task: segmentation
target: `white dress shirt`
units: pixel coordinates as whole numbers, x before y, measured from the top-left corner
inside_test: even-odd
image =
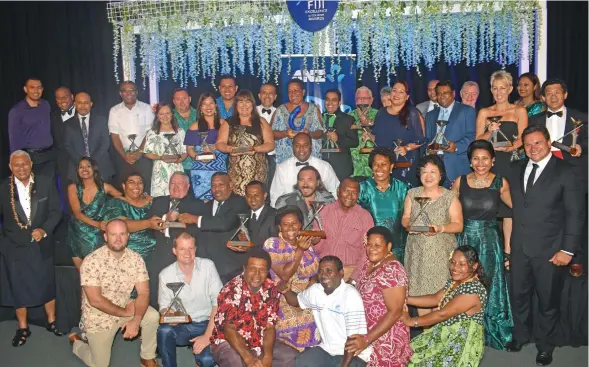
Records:
[[[296,157],[292,157],[277,165],[275,174],[271,185],[270,196],[271,205],[274,207],[278,198],[285,194],[293,192],[293,187],[297,182],[297,175],[303,165],[295,166],[298,161]],[[329,163],[316,157],[311,156],[307,161],[310,165],[317,169],[321,176],[321,179],[326,189],[337,199],[337,189],[339,185],[339,181],[335,172]]]
[[[75,107],[75,105],[73,105],[70,110],[66,111],[66,113],[65,114],[61,114],[61,111],[60,111],[62,122],[64,122],[74,116],[76,112]]]
[[[271,119],[273,115],[277,108],[273,106],[270,107],[271,112],[270,114],[262,112],[262,109],[266,109],[261,105],[257,106],[256,107],[257,111],[260,116],[266,120],[269,124],[271,123]],[[273,151],[267,153],[267,155],[275,155],[275,150],[271,150]]]
[[[256,218],[256,221],[259,220],[261,213],[263,210],[265,206],[264,204],[262,207],[261,207],[257,210],[256,211],[250,210],[250,220],[252,219],[254,214],[255,214]]]
[[[134,141],[137,147],[140,147],[143,140],[148,132],[151,128],[154,120],[154,114],[150,105],[141,101],[137,101],[133,108],[129,109],[122,102],[112,107],[109,114],[108,126],[110,134],[118,134],[123,145],[123,149],[128,150],[132,141],[128,139],[128,135],[135,134],[137,135]]]
[[[31,222],[31,199],[29,191],[30,187],[34,181],[32,176],[26,186],[19,179],[15,177],[15,183],[19,197],[19,201],[25,213],[28,222]]]
[[[560,138],[565,134],[566,118],[566,108],[563,106],[562,108],[556,111],[552,111],[548,109],[549,112],[557,112],[562,111],[563,113],[562,117],[555,115],[551,116],[550,118],[546,118],[546,127],[549,132],[550,136],[552,142]],[[551,151],[559,151],[559,149],[551,145]]]
[[[430,100],[429,103],[428,108],[426,112],[428,112],[432,111],[435,107],[440,106],[435,102]]]

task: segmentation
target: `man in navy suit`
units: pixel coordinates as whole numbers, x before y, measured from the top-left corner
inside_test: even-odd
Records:
[[[110,139],[107,121],[105,117],[90,113],[93,104],[90,95],[84,92],[80,92],[75,95],[76,114],[65,123],[64,133],[65,133],[64,143],[69,159],[69,163],[68,178],[75,182],[77,177],[77,168],[80,158],[84,156],[90,157],[98,164],[101,177],[104,181],[109,182],[114,174],[114,169],[109,155]]]
[[[437,151],[428,151],[428,154],[438,154],[442,156],[447,175],[444,186],[448,188],[457,177],[470,172],[469,161],[467,155],[467,150],[469,145],[475,138],[475,132],[476,112],[474,108],[455,101],[455,92],[454,87],[450,81],[441,81],[436,86],[437,101],[440,106],[427,113],[426,118],[426,139],[431,143],[435,138],[437,133],[442,131],[447,141],[448,146],[446,149]],[[441,128],[435,123],[439,120],[448,121],[445,127]]]

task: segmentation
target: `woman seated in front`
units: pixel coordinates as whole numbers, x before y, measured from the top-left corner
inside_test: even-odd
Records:
[[[452,254],[450,261],[450,271],[451,277],[437,293],[433,294],[408,298],[408,304],[422,308],[433,308],[437,306],[436,310],[423,316],[410,317],[406,309],[401,320],[409,327],[429,327],[420,335],[413,339],[411,343],[414,353],[408,366],[434,366],[475,367],[479,365],[484,353],[484,329],[483,325],[484,311],[487,299],[484,275],[476,250],[470,246],[466,245],[457,248]]]
[[[67,243],[71,250],[73,255],[72,260],[77,270],[79,271],[83,259],[92,252],[104,242],[101,232],[105,230],[106,222],[104,219],[104,212],[107,202],[107,195],[117,198],[123,195],[111,185],[102,181],[98,168],[97,162],[88,157],[82,157],[79,162],[77,168],[77,182],[73,183],[68,186],[68,198],[73,215],[69,219],[68,230]]]

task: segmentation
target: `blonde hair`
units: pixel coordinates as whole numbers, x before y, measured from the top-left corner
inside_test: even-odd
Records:
[[[491,75],[490,81],[491,87],[495,81],[502,80],[507,82],[508,86],[513,86],[513,78],[511,74],[504,70],[500,70],[495,72]]]

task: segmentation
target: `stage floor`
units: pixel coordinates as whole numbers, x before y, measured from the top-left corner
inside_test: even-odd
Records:
[[[32,335],[24,346],[17,348],[11,347],[11,341],[15,331],[16,325],[15,321],[0,322],[0,352],[1,360],[0,365],[8,367],[19,366],[27,367],[32,366],[81,367],[85,365],[72,354],[72,352],[66,336],[55,337],[43,328],[31,326]],[[480,367],[518,367],[535,366],[535,358],[536,350],[534,345],[527,345],[521,352],[517,353],[502,352],[486,348],[485,356]],[[126,342],[119,335],[114,342],[111,360],[111,367],[126,367],[139,365],[139,341]],[[556,349],[554,353],[554,363],[550,366],[561,367],[588,366],[588,347],[577,348],[566,347]],[[178,366],[194,366],[195,362],[188,348],[177,348]]]

